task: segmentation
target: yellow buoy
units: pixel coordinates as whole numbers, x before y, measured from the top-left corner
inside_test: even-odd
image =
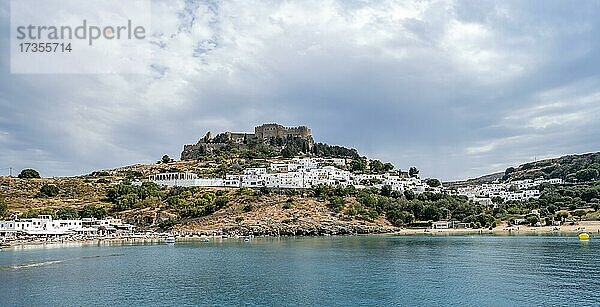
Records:
[[[589,240],[589,234],[587,233],[580,233],[578,236],[580,240],[584,240],[585,241]]]

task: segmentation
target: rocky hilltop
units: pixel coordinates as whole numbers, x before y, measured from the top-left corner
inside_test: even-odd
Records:
[[[312,130],[306,126],[290,127],[286,127],[282,125],[273,123],[256,126],[253,133],[247,132],[223,132],[213,137],[210,131],[195,144],[191,145],[185,145],[181,155],[181,160],[193,160],[213,156],[220,153],[237,153],[242,152],[246,153],[258,150],[260,154],[271,157],[278,155],[295,155],[299,153],[308,154],[313,152],[314,146],[314,141],[312,137]]]

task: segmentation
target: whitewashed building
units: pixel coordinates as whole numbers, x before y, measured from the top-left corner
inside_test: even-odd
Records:
[[[332,185],[353,186],[360,188],[374,187],[381,188],[385,185],[391,186],[394,191],[401,191],[409,190],[419,193],[423,192],[427,189],[419,178],[408,178],[397,173],[379,174],[356,174],[338,167],[345,166],[345,159],[300,158],[296,158],[288,162],[274,162],[267,168],[247,168],[239,175],[228,174],[223,178],[198,178],[195,174],[185,173],[168,173],[153,175],[148,178],[152,182],[162,185],[171,186],[231,187],[243,187],[258,188],[262,187],[277,188],[310,188],[320,184]]]
[[[49,215],[41,215],[36,218],[17,219],[10,221],[0,221],[0,236],[13,236],[21,234],[35,236],[57,236],[81,234],[86,235],[96,234],[99,230],[105,233],[114,232],[118,230],[129,231],[134,227],[132,225],[126,224],[119,219],[110,218],[104,219],[86,218],[74,220],[55,220]]]
[[[55,220],[49,215],[41,215],[36,218],[20,219],[12,221],[4,221],[0,222],[0,233],[9,234],[13,234],[22,233],[28,235],[38,235],[42,236],[53,235],[86,234],[96,233],[97,229],[93,228],[84,228],[81,220]]]
[[[564,180],[558,178],[545,179],[541,178],[534,180],[529,179],[521,180],[517,180],[501,184],[484,184],[459,188],[456,190],[457,194],[466,196],[470,199],[481,199],[499,197],[506,201],[522,201],[539,198],[541,194],[539,190],[535,188],[544,183],[551,184],[562,184]]]

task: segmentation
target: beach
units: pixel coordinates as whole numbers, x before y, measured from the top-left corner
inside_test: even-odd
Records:
[[[401,235],[486,235],[505,236],[556,235],[571,235],[575,236],[581,232],[585,232],[589,233],[591,237],[600,236],[600,221],[583,221],[573,225],[551,226],[532,227],[528,226],[515,226],[501,225],[492,229],[475,229],[471,228],[463,229],[426,229],[404,228],[394,232],[385,233],[363,234],[358,234],[358,236],[378,236]],[[89,237],[69,238],[18,238],[7,241],[0,241],[4,248],[16,247],[39,246],[51,246],[98,245],[129,244],[158,243],[163,243],[168,234],[164,233],[151,233],[126,236]],[[248,238],[245,236],[229,236],[214,235],[210,236],[191,233],[179,232],[176,235],[178,241],[194,241],[215,240],[227,239]],[[258,237],[270,237],[268,236],[255,236]],[[284,237],[294,237],[292,236],[281,236]]]
[[[575,235],[580,232],[584,231],[589,233],[593,237],[595,234],[600,235],[600,221],[581,221],[573,225],[549,226],[532,227],[523,225],[517,226],[511,226],[503,224],[491,229],[487,228],[475,229],[470,228],[462,229],[403,229],[393,234],[402,235],[431,234],[431,235],[440,234],[450,235],[471,234],[482,234],[505,235],[539,235],[562,234],[567,235],[571,234]]]

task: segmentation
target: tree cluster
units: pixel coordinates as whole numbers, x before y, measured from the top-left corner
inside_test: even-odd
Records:
[[[171,187],[173,188],[162,187],[150,182],[146,182],[138,186],[127,183],[122,183],[116,186],[110,188],[107,192],[107,200],[114,204],[113,210],[117,212],[126,210],[150,207],[160,207],[175,210],[180,216],[185,218],[198,217],[208,215],[225,206],[229,201],[224,191],[210,191],[200,192],[196,187]]]
[[[39,172],[33,169],[23,169],[18,176],[18,178],[28,179],[33,178],[41,178]]]
[[[45,198],[54,197],[58,195],[59,193],[59,189],[56,185],[52,184],[46,184],[41,187],[39,192],[36,195],[36,197],[41,198]]]

